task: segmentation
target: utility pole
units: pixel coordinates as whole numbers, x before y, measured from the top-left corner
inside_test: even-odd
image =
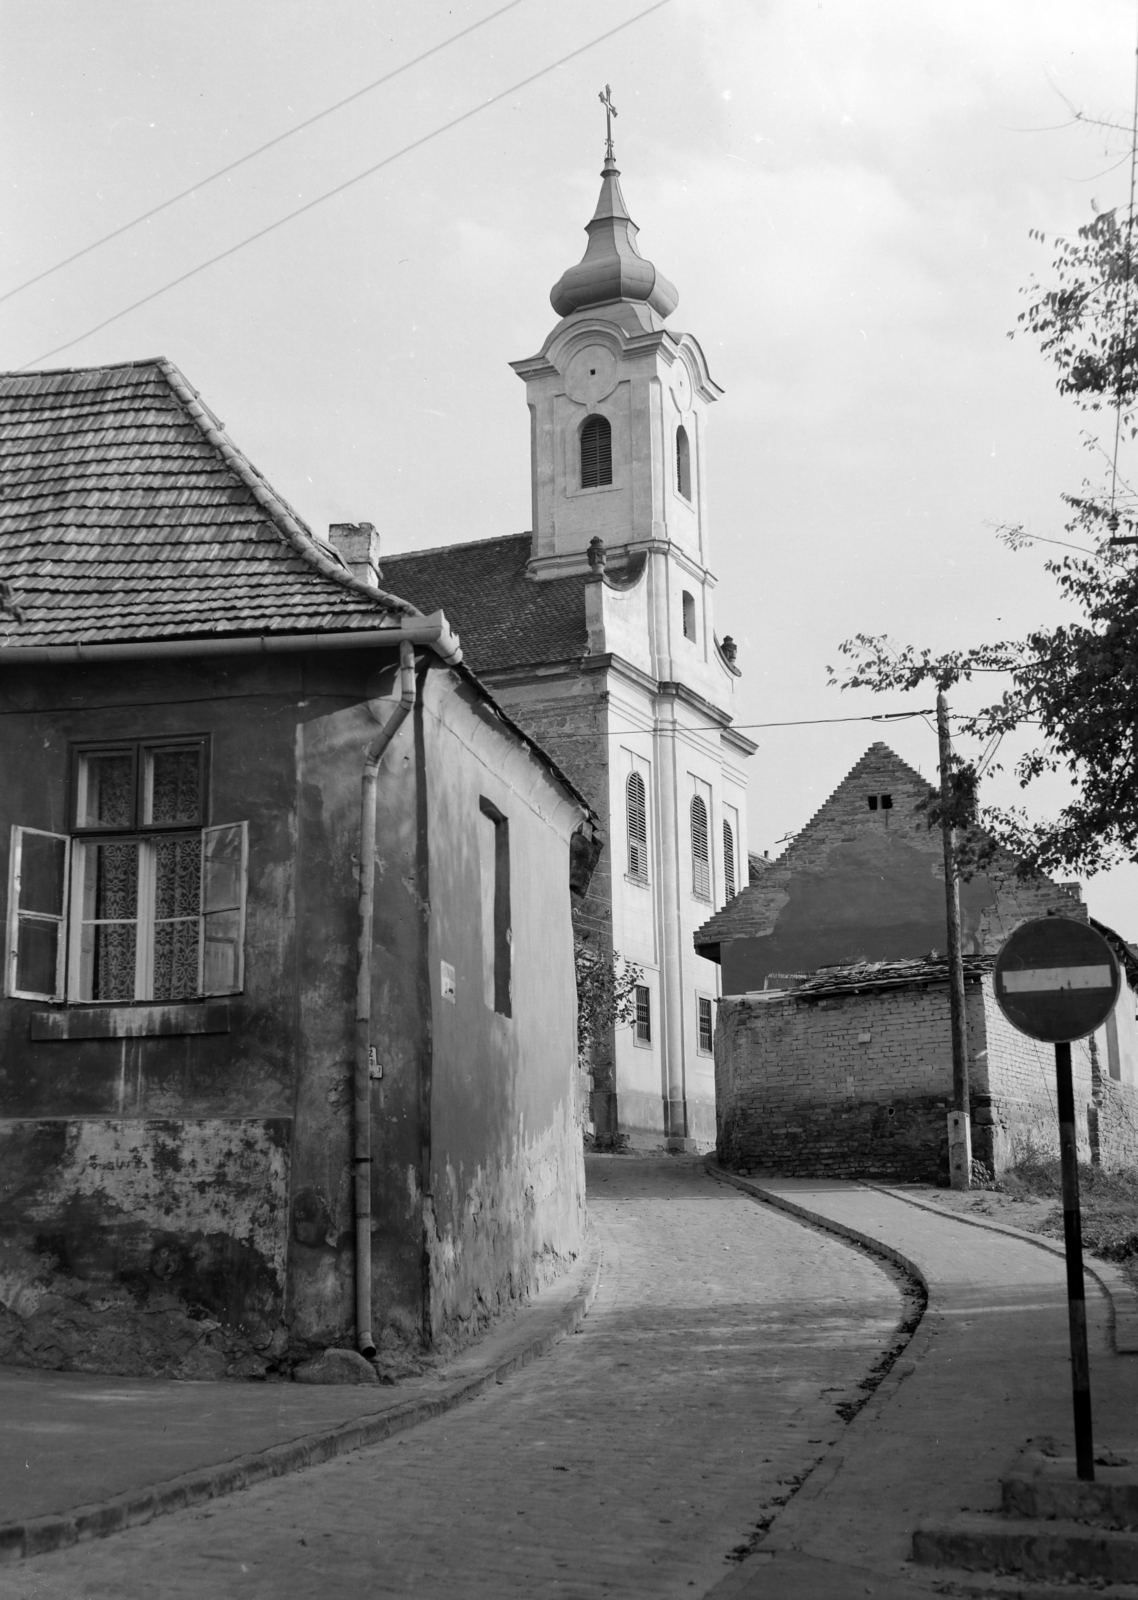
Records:
[[[948,1115],[950,1183],[953,1189],[969,1189],[971,1176],[970,1106],[964,983],[962,960],[960,912],[955,830],[952,825],[951,747],[948,722],[948,710],[944,692],[940,690],[937,697],[937,720],[939,753],[941,821],[945,883],[950,1012],[953,1071],[953,1106]]]

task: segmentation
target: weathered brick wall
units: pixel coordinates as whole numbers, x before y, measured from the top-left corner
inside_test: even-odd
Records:
[[[1098,1103],[1096,1109],[1098,1154],[1100,1163],[1105,1169],[1132,1168],[1138,1167],[1138,1093],[1133,1086],[1113,1080],[1104,1075],[1100,1081]]]
[[[721,999],[715,1037],[718,1156],[728,1166],[806,1176],[884,1177],[913,1181],[947,1182],[946,1114],[953,1094],[948,988],[941,983],[818,998],[773,993]],[[1013,1029],[995,1003],[991,973],[966,986],[973,1156],[997,1176],[1028,1152],[1059,1154],[1054,1049]],[[1138,1088],[1111,1079],[1101,1064],[1101,1043],[1091,1038],[1072,1044],[1072,1068],[1079,1158],[1113,1168],[1138,1165]]]
[[[789,995],[732,997],[720,1001],[716,1033],[717,1151],[723,1164],[745,1170],[768,1169],[791,1175],[867,1177],[933,1182],[947,1180],[946,1116],[953,1088],[947,985],[917,989],[892,990],[808,1000]],[[967,989],[970,1035],[983,1037],[983,1004],[978,984]]]
[[[984,1077],[978,1079],[973,1097],[974,1155],[998,1175],[1029,1149],[1059,1154],[1054,1047],[1034,1040],[1010,1026],[995,1001],[991,974],[983,978],[983,1006],[986,1041],[986,1085],[990,1102],[985,1106],[983,1097]],[[1072,1066],[1079,1160],[1089,1161],[1092,1155],[1087,1113],[1098,1075],[1093,1071],[1090,1042],[1083,1039],[1072,1045]]]

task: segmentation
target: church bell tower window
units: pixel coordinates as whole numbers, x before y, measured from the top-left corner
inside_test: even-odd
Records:
[[[677,485],[680,495],[690,502],[691,498],[690,449],[687,431],[682,424],[677,430],[676,441],[676,459]]]
[[[689,591],[682,591],[682,609],[683,631],[684,637],[694,641],[696,637],[696,616],[695,599]]]
[[[590,415],[585,423],[580,434],[581,486],[585,488],[612,485],[612,455],[611,428],[607,419],[599,415]]]

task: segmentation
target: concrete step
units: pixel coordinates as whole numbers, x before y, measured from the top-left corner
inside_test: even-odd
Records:
[[[962,1568],[968,1571],[1015,1573],[1034,1580],[1073,1578],[1104,1580],[1111,1583],[1138,1583],[1138,1532],[1101,1527],[1069,1519],[1044,1520],[1009,1517],[993,1513],[965,1513],[946,1522],[923,1524],[913,1534],[913,1561],[921,1566]]]
[[[1131,1463],[1133,1458],[1102,1452],[1096,1457],[1094,1482],[1079,1481],[1073,1455],[1062,1454],[1056,1449],[1030,1446],[1024,1450],[1009,1473],[1002,1480],[1002,1509],[1012,1517],[1073,1520],[1116,1529],[1138,1529],[1138,1472]]]

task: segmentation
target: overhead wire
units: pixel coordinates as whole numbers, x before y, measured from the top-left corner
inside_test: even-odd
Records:
[[[69,349],[205,271],[371,176],[399,159],[468,121],[483,111],[527,87],[669,4],[672,0],[656,0],[650,6],[457,116],[330,189],[171,280],[79,334],[22,364],[16,371],[26,371]]]
[[[296,124],[118,227],[0,294],[0,304],[162,213],[294,136],[369,94],[522,4],[524,0],[509,0],[506,4],[375,80]]]

